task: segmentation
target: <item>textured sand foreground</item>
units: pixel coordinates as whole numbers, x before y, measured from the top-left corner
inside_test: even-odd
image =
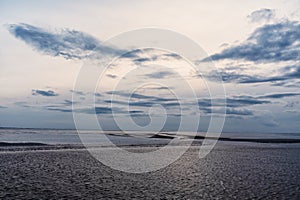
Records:
[[[33,151],[15,152],[0,152],[0,199],[95,199],[106,198],[125,199],[132,198],[155,199],[171,199],[175,198],[184,199],[251,199],[255,198],[272,199],[300,199],[300,146],[294,145],[279,146],[266,144],[262,145],[245,145],[229,143],[218,145],[205,159],[198,159],[198,147],[193,147],[177,161],[165,168],[155,172],[140,174],[129,174],[113,170],[103,165],[92,157],[86,150]],[[136,151],[144,151],[146,147],[125,147],[131,150]]]

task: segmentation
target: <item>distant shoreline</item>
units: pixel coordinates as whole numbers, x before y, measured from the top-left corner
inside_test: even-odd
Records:
[[[64,130],[75,131],[78,129],[74,128],[42,128],[22,127],[1,127],[0,125],[0,130],[10,129],[13,130],[13,129],[18,130],[54,130]],[[253,134],[251,133],[260,134],[300,134],[300,132],[240,132],[240,134]],[[83,131],[112,131],[110,132],[117,131],[123,131],[121,130],[107,130],[91,129],[87,129]],[[176,132],[178,131],[170,130],[171,131],[165,130],[161,130],[160,133],[169,132]],[[221,132],[225,134],[238,133],[236,132],[231,132],[233,131],[227,132]],[[207,131],[200,131],[199,129],[198,133],[202,133]],[[132,131],[134,132],[138,130],[125,130],[128,131]],[[183,131],[186,132],[194,132],[192,131]],[[150,129],[149,132],[151,132]]]

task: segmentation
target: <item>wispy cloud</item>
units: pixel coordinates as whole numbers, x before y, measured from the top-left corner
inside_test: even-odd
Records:
[[[57,107],[47,107],[46,109],[50,111],[56,111],[68,113],[74,112],[88,114],[101,114],[110,115],[114,113],[117,114],[131,114],[129,115],[143,114],[143,111],[139,110],[130,110],[128,111],[117,107],[111,108],[113,107],[95,106],[97,107],[89,108],[76,109]]]
[[[214,81],[218,81],[221,75],[221,77],[223,82],[228,83],[241,83],[245,84],[256,83],[263,83],[270,82],[283,81],[295,79],[300,79],[300,66],[296,65],[292,66],[288,66],[281,69],[281,74],[275,76],[265,77],[258,75],[250,75],[233,72],[229,72],[223,71],[220,72],[212,71],[205,76],[206,77],[210,80]],[[284,85],[280,85],[278,86],[282,86]]]
[[[144,75],[149,78],[160,79],[172,76],[173,75],[175,74],[171,71],[158,71],[160,72],[155,72],[148,74]]]
[[[115,95],[127,98],[142,99],[149,99],[153,101],[177,101],[177,99],[175,98],[167,98],[155,96],[150,95],[146,95],[137,93],[130,93],[122,91],[110,91],[106,92],[106,94]]]
[[[60,95],[51,90],[46,90],[48,91],[44,90],[38,90],[40,89],[35,90],[33,88],[32,92],[32,95],[37,96],[35,95],[39,95],[49,97],[57,96]]]
[[[226,108],[226,115],[230,115],[243,116],[249,116],[253,115],[253,111],[246,109],[240,109],[230,108]],[[219,108],[201,108],[202,111],[207,114],[224,114],[224,110]]]
[[[86,95],[86,93],[82,91],[72,90],[70,90],[71,93],[82,96]]]
[[[249,15],[247,17],[251,22],[255,22],[268,21],[272,20],[275,16],[275,14],[274,10],[265,8],[264,8],[254,11]]]
[[[218,107],[222,107],[224,106],[234,108],[248,106],[256,105],[265,104],[271,103],[271,101],[259,99],[254,98],[256,97],[246,96],[240,96],[236,97],[229,97],[225,99],[206,99],[208,98],[200,99],[198,100],[198,104],[200,108],[210,107],[213,106]]]
[[[260,96],[257,98],[270,99],[278,99],[287,97],[291,97],[300,96],[300,93],[276,93],[272,94],[268,94]]]

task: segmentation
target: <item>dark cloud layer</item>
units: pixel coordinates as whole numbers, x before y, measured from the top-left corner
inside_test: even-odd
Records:
[[[44,90],[38,90],[40,89],[34,90],[33,88],[32,92],[32,96],[33,94],[34,96],[39,95],[49,97],[58,96],[58,94],[51,90],[46,90],[48,91]]]
[[[215,54],[203,60],[204,61],[212,60],[233,59],[238,59],[256,62],[268,62],[291,61],[296,61],[300,60],[300,56],[299,52],[300,46],[299,40],[300,36],[300,23],[293,21],[286,21],[273,24],[267,24],[263,26],[256,29],[247,40],[243,42],[239,45],[230,47],[224,50],[220,53]]]

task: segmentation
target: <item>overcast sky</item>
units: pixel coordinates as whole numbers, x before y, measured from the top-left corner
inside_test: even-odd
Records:
[[[153,126],[147,128],[152,130],[160,126],[160,122],[167,118],[163,130],[176,130],[182,117],[191,121],[201,115],[199,131],[205,131],[212,116],[222,116],[222,107],[227,111],[224,132],[300,132],[300,99],[300,4],[298,0],[247,1],[82,1],[20,1],[0,1],[0,82],[1,88],[0,97],[0,126],[11,127],[55,128],[74,128],[72,111],[88,116],[94,114],[90,110],[90,103],[72,110],[72,104],[77,104],[92,96],[95,100],[94,110],[103,128],[113,130],[118,128],[112,116],[112,112],[120,119],[120,123],[126,124],[129,117],[140,127],[144,127],[151,122],[149,112],[152,117]],[[187,61],[180,53],[153,48],[134,51],[111,46],[104,42],[123,32],[149,27],[170,30],[188,37],[202,48],[204,52],[199,52],[201,59]],[[124,54],[111,64],[97,84],[95,91],[73,89],[76,78],[82,67],[89,60],[98,60],[104,56],[112,58],[119,54]],[[225,87],[226,97],[219,92],[221,85]],[[94,128],[86,119],[84,128]],[[196,97],[191,95],[190,86],[196,91]],[[216,91],[214,96],[209,96],[209,91]],[[191,64],[198,69],[192,71]],[[191,105],[196,101],[197,107]],[[188,125],[183,128],[188,131]],[[73,101],[72,94],[76,97]]]

